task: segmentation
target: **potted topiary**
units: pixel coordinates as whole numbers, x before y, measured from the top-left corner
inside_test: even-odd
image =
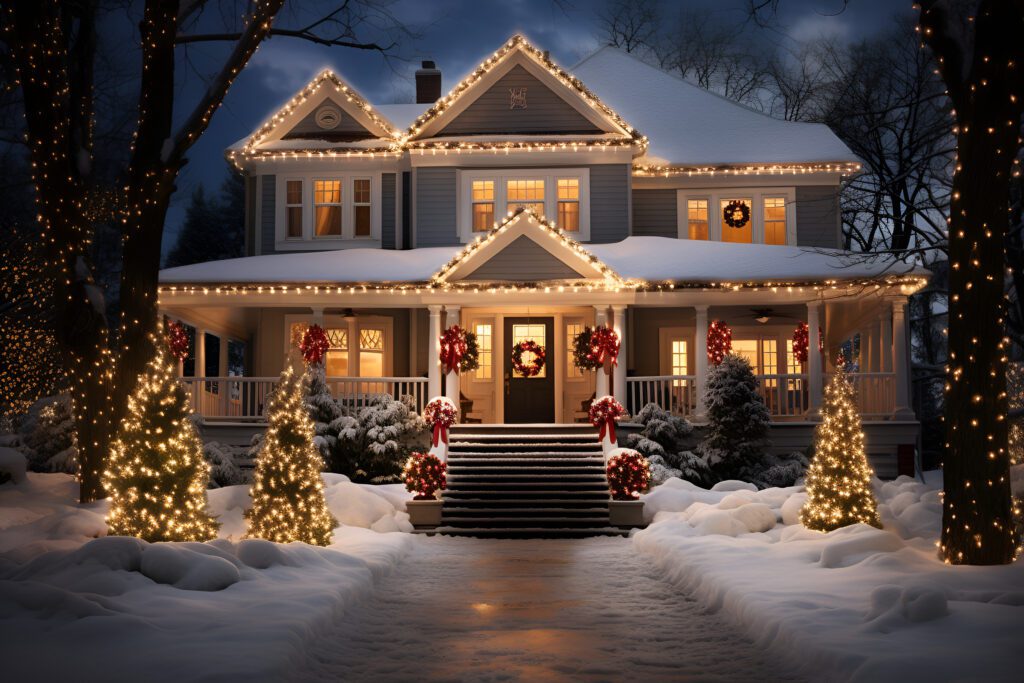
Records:
[[[650,472],[648,460],[634,449],[618,448],[609,454],[606,472],[612,499],[609,504],[609,521],[612,526],[627,527],[643,526],[643,502],[639,500],[639,495],[648,489],[650,482]]]
[[[407,490],[416,494],[413,500],[407,502],[406,507],[410,517],[410,522],[417,528],[437,527],[441,521],[442,502],[439,498],[439,494],[446,486],[446,473],[447,465],[434,454],[413,453],[407,461],[403,470],[403,478]]]

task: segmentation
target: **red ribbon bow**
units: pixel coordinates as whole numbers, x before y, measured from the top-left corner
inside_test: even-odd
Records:
[[[615,419],[609,419],[602,422],[600,426],[599,437],[602,442],[607,434],[612,443],[617,443],[615,428]]]
[[[447,446],[449,444],[448,437],[448,430],[446,426],[440,422],[434,424],[432,436],[432,446],[437,447],[441,441]]]

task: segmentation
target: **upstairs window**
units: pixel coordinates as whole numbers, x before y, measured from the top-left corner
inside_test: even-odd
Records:
[[[680,189],[676,190],[676,234],[680,239],[704,240],[746,244],[797,245],[793,208],[796,204],[796,187],[769,186],[736,188],[711,186]],[[822,211],[822,217],[810,216],[810,232],[835,229]],[[638,234],[651,227],[640,222]]]
[[[521,208],[529,209],[535,214],[539,216],[545,215],[545,181],[541,179],[519,179],[507,181],[507,211],[511,213]]]
[[[472,182],[472,232],[486,232],[492,229],[494,225],[494,207],[495,201],[494,180],[478,180]]]
[[[784,197],[764,197],[764,229],[765,243],[772,245],[786,245],[786,201]]]
[[[557,183],[557,194],[558,204],[557,227],[568,232],[579,232],[579,225],[580,206],[579,202],[580,191],[578,178],[558,178]]]
[[[751,211],[751,199],[730,197],[721,199],[719,209],[721,224],[722,242],[745,243],[751,243],[753,239],[753,221],[754,217]]]
[[[340,237],[342,233],[342,180],[314,180],[314,199],[315,233],[316,237]]]
[[[302,238],[303,234],[303,180],[288,180],[286,183],[286,236],[289,238]]]
[[[371,182],[369,178],[356,178],[354,181],[353,196],[354,216],[354,233],[355,237],[369,237],[371,234]]]
[[[706,240],[709,238],[708,227],[708,199],[689,199],[687,205],[688,237],[694,240]]]

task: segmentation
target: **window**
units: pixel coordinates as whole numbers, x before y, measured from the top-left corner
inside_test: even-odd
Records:
[[[557,197],[558,201],[557,218],[557,227],[569,232],[579,232],[579,214],[580,210],[579,201],[579,178],[558,178],[557,183]]]
[[[747,359],[751,366],[754,374],[760,374],[760,367],[758,353],[758,343],[757,339],[743,340],[734,339],[732,343],[732,353]]]
[[[371,233],[371,183],[369,178],[358,178],[354,180],[353,198],[354,214],[354,235],[357,237],[369,237]]]
[[[792,338],[786,341],[786,363],[787,373],[800,373],[802,370],[801,364],[797,361],[794,350]]]
[[[541,179],[507,180],[507,211],[511,213],[520,208],[528,209],[538,216],[546,215],[544,203],[545,197],[545,181]]]
[[[751,200],[742,198],[721,198],[720,203],[720,213],[722,225],[721,233],[723,242],[742,243],[751,243],[753,235],[752,225],[754,217],[751,211]],[[732,227],[726,224],[724,215],[727,207],[733,202],[738,202],[746,207],[746,222],[740,227]],[[737,209],[734,213],[734,220],[742,222],[743,212]]]
[[[377,327],[362,327],[359,332],[359,368],[361,377],[384,377],[384,329]]]
[[[512,347],[523,341],[532,340],[541,346],[547,348],[546,337],[546,326],[543,323],[539,324],[513,324],[512,328]],[[534,354],[527,352],[523,352],[523,363],[528,365],[534,359]],[[537,378],[545,378],[549,364],[545,363],[538,374],[533,377]]]
[[[491,324],[488,323],[484,324],[477,324],[475,327],[475,333],[477,338],[479,366],[475,372],[475,378],[479,380],[487,380],[492,378],[493,346],[493,329]]]
[[[571,379],[576,378],[581,378],[583,374],[582,370],[575,365],[574,360],[574,351],[575,339],[583,330],[583,325],[580,323],[570,323],[566,325],[566,348],[567,352],[566,359],[566,376]]]
[[[766,244],[775,245],[786,245],[786,201],[784,197],[764,197],[764,240]]]
[[[303,181],[299,180],[287,180],[286,185],[286,234],[287,238],[302,238],[303,234]]]
[[[494,225],[494,203],[495,199],[494,180],[478,180],[472,182],[472,232],[485,232],[491,230]]]
[[[672,375],[687,375],[689,367],[688,364],[688,344],[686,340],[682,339],[673,339],[671,342],[670,358]],[[687,380],[677,380],[673,380],[673,386],[678,387],[687,386]]]
[[[342,233],[342,180],[314,180],[314,199],[315,237],[340,237]]]
[[[688,233],[689,239],[700,240],[706,240],[709,238],[708,229],[708,200],[704,199],[691,199],[687,201]]]
[[[344,377],[349,376],[349,355],[348,332],[347,328],[328,328],[326,331],[329,344],[325,362],[325,372],[328,377]]]

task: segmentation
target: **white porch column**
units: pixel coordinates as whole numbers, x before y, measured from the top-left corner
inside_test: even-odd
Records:
[[[613,389],[615,399],[624,406],[627,406],[627,386],[626,382],[628,355],[626,332],[626,305],[616,305],[611,307],[613,312],[613,327],[619,337],[620,343],[620,350],[618,358],[618,364],[614,367],[613,376]]]
[[[595,389],[596,397],[599,398],[608,395],[609,391],[608,375],[601,369],[596,370],[596,385]],[[598,327],[604,327],[607,323],[607,307],[595,305],[595,325]]]
[[[325,323],[324,318],[324,308],[320,307],[315,307],[311,308],[311,312],[310,324],[316,324],[324,327]]]
[[[205,338],[206,330],[202,328],[195,327],[195,359],[193,377],[205,377],[206,359]]]
[[[455,405],[458,410],[461,410],[460,395],[460,375],[453,370],[446,375],[445,384],[445,395]],[[460,313],[461,307],[458,305],[445,305],[445,311],[446,315],[445,328],[455,325],[460,325]],[[438,354],[440,347],[438,343]]]
[[[429,319],[428,344],[428,400],[440,395],[441,391],[441,375],[439,359],[439,341],[441,333],[441,317],[442,305],[428,305]]]
[[[818,331],[820,326],[819,315],[821,302],[816,300],[807,303],[807,321],[809,333],[808,365],[808,416],[812,419],[817,419],[820,414],[820,408],[823,391],[823,377],[822,354],[818,353],[817,342]]]
[[[695,363],[696,385],[696,417],[703,417],[705,413],[704,404],[704,395],[706,384],[708,366],[707,351],[708,305],[698,305],[694,307],[696,312],[695,335]]]
[[[893,328],[892,324],[891,311],[884,311],[881,317],[881,367],[879,371],[889,373],[893,372]]]
[[[912,419],[914,415],[910,400],[910,381],[908,365],[908,351],[905,312],[906,298],[900,298],[892,301],[893,347],[892,345],[895,389],[895,396],[894,417],[898,419]]]

